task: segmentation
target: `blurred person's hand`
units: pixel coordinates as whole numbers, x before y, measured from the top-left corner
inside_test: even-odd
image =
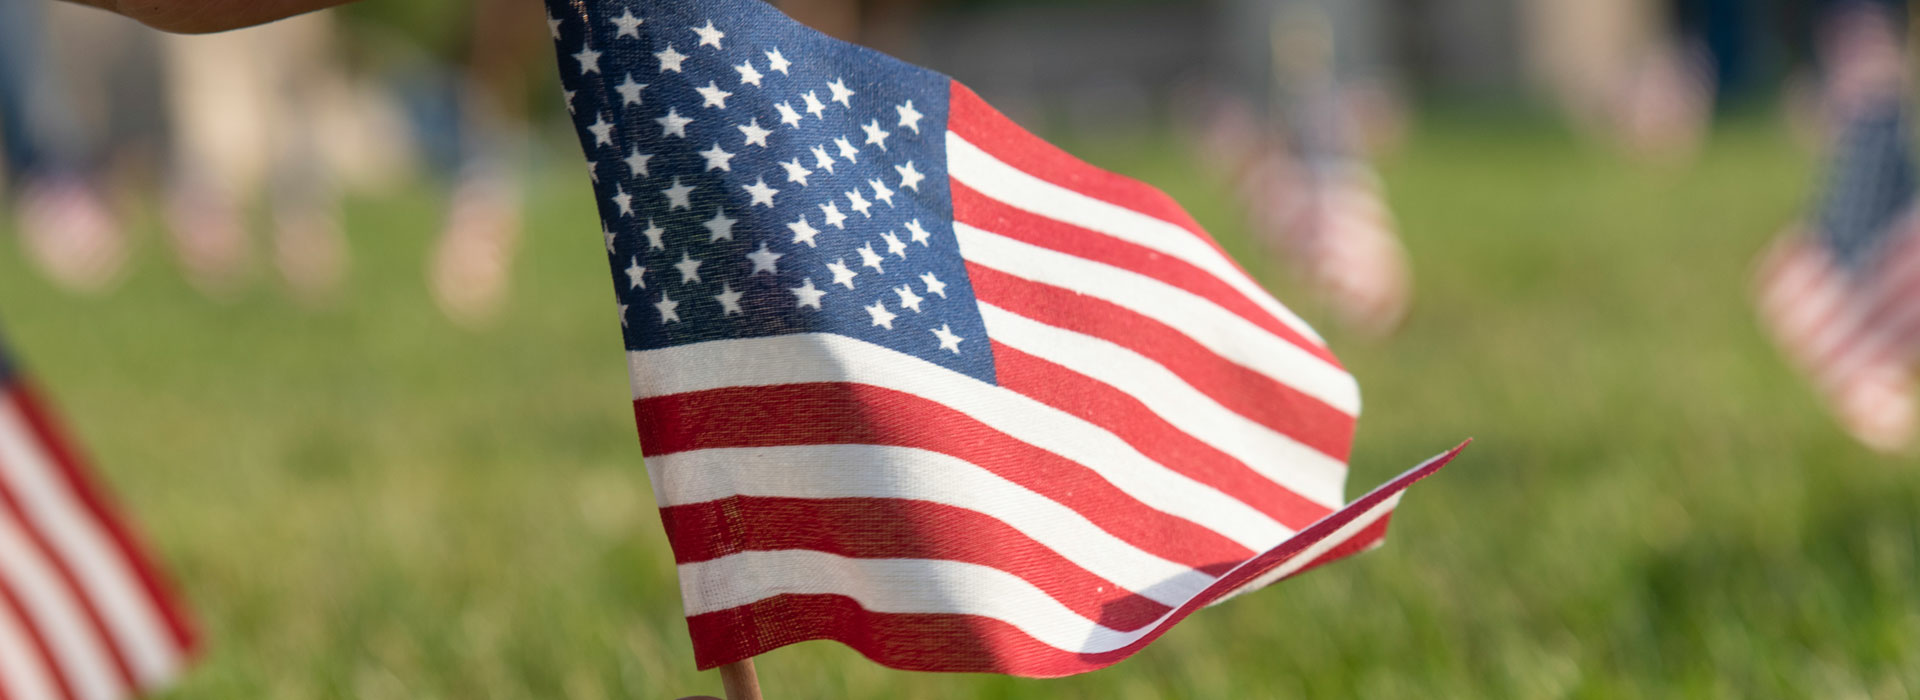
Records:
[[[182,33],[210,33],[251,26],[346,3],[353,0],[68,0],[76,3],[90,5],[121,14],[161,30]]]

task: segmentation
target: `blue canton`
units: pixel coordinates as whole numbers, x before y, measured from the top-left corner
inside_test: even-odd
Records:
[[[1910,145],[1910,122],[1903,98],[1890,96],[1868,105],[1844,127],[1836,146],[1827,177],[1826,189],[1817,215],[1821,240],[1844,267],[1857,272],[1877,259],[1883,243],[1892,238],[1900,218],[1908,214],[1915,198],[1916,182],[1914,158]]]
[[[646,350],[716,340],[815,332],[834,333],[873,343],[991,382],[995,374],[987,336],[952,229],[952,206],[944,154],[949,78],[813,32],[757,0],[666,1],[548,0],[549,25],[560,53],[561,78],[594,184],[628,350]]]

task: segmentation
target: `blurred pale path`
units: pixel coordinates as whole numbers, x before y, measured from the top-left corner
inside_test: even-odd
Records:
[[[1250,698],[1288,696],[1399,698],[1670,694],[1740,697],[1906,695],[1920,687],[1920,564],[1914,524],[1920,489],[1908,464],[1871,457],[1834,429],[1759,333],[1744,295],[1753,252],[1803,205],[1806,171],[1781,127],[1736,123],[1706,146],[1696,170],[1649,174],[1540,124],[1481,113],[1429,120],[1382,170],[1423,276],[1403,337],[1381,346],[1331,339],[1369,390],[1353,480],[1373,484],[1443,441],[1474,433],[1475,457],[1426,489],[1394,526],[1425,541],[1349,562],[1192,620],[1129,662],[1061,682],[887,671],[832,643],[801,644],[759,659],[762,684],[778,698]],[[592,205],[568,146],[557,143],[527,202],[533,237],[498,327],[484,334],[456,330],[435,311],[418,273],[430,241],[403,234],[438,222],[438,199],[425,190],[346,202],[345,222],[363,264],[336,311],[313,316],[267,293],[222,306],[204,304],[161,258],[138,258],[122,288],[100,299],[67,297],[29,273],[15,245],[0,245],[0,303],[18,352],[33,363],[204,617],[209,656],[172,698],[653,698],[719,691],[718,678],[694,672],[673,569],[639,460]],[[1065,144],[1102,165],[1164,186],[1249,262],[1230,196],[1164,134]]]

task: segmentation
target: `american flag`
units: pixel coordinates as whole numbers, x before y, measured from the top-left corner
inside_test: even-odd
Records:
[[[1811,222],[1777,241],[1763,257],[1757,282],[1761,316],[1788,357],[1807,373],[1844,426],[1865,445],[1889,452],[1911,446],[1916,430],[1916,395],[1910,368],[1920,345],[1920,235],[1913,210],[1916,184],[1909,111],[1904,96],[1896,91],[1865,99],[1839,133],[1824,189]]]
[[[1165,194],[1087,165],[1029,134],[949,78],[813,32],[757,0],[662,1],[555,0],[547,4],[563,82],[596,191],[629,359],[642,447],[675,556],[698,665],[708,669],[802,640],[835,639],[892,668],[1060,676],[1104,667],[1135,652],[1198,607],[1376,545],[1402,489],[1451,458],[1445,454],[1349,505],[1342,497],[1358,387],[1312,330],[1253,281]]]
[[[7,700],[106,700],[135,697],[164,686],[181,671],[195,648],[195,637],[183,609],[169,593],[160,573],[88,472],[78,453],[61,435],[48,412],[0,349],[0,698]]]

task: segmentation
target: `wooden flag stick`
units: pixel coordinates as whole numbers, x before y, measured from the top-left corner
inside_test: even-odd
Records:
[[[760,690],[754,665],[750,658],[724,665],[719,668],[725,694],[727,700],[764,700]]]

